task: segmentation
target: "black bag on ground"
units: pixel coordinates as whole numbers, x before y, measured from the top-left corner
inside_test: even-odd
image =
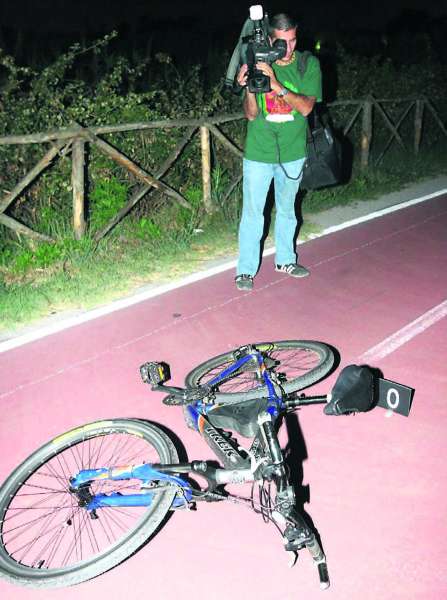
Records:
[[[327,123],[323,123],[318,113],[316,107],[309,117],[307,141],[307,158],[303,170],[303,175],[300,186],[307,190],[311,190],[333,185],[339,183],[342,178],[341,149],[341,144],[334,135],[332,127]]]
[[[374,403],[374,376],[371,370],[367,366],[348,365],[341,371],[333,388],[331,394],[331,399],[324,409],[324,413],[328,415],[338,415],[359,412],[365,412],[371,409]]]

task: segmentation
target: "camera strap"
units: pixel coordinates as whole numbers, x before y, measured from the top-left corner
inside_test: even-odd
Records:
[[[268,127],[270,128],[272,135],[275,141],[277,153],[278,160],[277,161],[280,167],[284,173],[287,178],[293,180],[298,181],[301,177],[301,173],[296,177],[294,177],[288,174],[282,162],[281,163],[280,148],[278,137],[279,137],[278,132],[273,130],[273,128],[270,123],[268,123]]]
[[[308,61],[312,54],[310,51],[305,51],[301,52],[297,51],[296,53],[297,59],[297,69],[301,77],[303,77],[307,69]],[[299,180],[302,176],[301,172],[297,177],[293,177],[288,174],[284,166],[281,161],[280,153],[280,149],[278,137],[278,133],[274,129],[268,125],[274,138],[276,145],[277,150],[278,162],[285,175],[288,179],[295,180]],[[309,132],[309,127],[307,129]]]

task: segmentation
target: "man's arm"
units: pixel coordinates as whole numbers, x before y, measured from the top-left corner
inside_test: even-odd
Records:
[[[243,103],[243,107],[245,116],[250,122],[255,119],[258,113],[258,107],[256,97],[254,93],[248,91],[248,89],[245,89],[245,95]]]
[[[312,96],[307,96],[297,93],[288,90],[287,94],[283,96],[283,100],[295,110],[305,117],[309,115],[312,111],[316,101],[316,97]],[[282,85],[278,90],[273,90],[279,92],[283,87]]]
[[[316,101],[316,96],[308,96],[288,90],[286,95],[282,96],[284,101],[295,110],[305,117],[311,113]],[[266,63],[258,63],[257,68],[270,78],[271,88],[274,92],[279,93],[281,90],[286,89],[276,78],[275,74],[271,66]]]

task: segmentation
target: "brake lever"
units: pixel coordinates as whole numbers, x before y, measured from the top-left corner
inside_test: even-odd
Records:
[[[193,402],[201,400],[205,401],[208,399],[210,403],[214,401],[214,394],[213,390],[210,386],[206,385],[202,385],[202,386],[190,388],[186,388],[184,391],[184,399],[188,402]]]

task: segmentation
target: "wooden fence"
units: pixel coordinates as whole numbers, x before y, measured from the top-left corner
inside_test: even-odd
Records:
[[[44,133],[0,137],[0,145],[33,144],[50,144],[50,148],[42,158],[13,189],[0,196],[0,223],[16,232],[37,240],[55,241],[50,237],[36,231],[6,214],[6,210],[56,159],[71,152],[72,167],[71,178],[73,201],[73,227],[75,238],[80,239],[86,231],[85,203],[86,185],[85,179],[86,167],[86,144],[92,144],[107,156],[130,172],[140,184],[132,193],[124,206],[95,236],[96,241],[100,240],[144,197],[155,189],[187,209],[192,207],[182,194],[161,180],[177,160],[194,135],[200,134],[203,199],[205,210],[209,212],[213,211],[211,188],[211,135],[238,159],[242,158],[242,149],[219,129],[218,125],[243,119],[242,113],[236,114],[185,120],[169,120],[123,124],[111,126],[83,127],[76,123],[70,128]],[[408,150],[398,130],[404,121],[414,110],[414,134],[412,142],[412,151],[417,154],[420,149],[424,115],[427,111],[447,137],[447,130],[431,103],[425,96],[401,99],[379,99],[369,96],[361,100],[331,102],[328,107],[352,106],[354,111],[342,129],[343,135],[347,135],[357,120],[361,119],[360,136],[360,166],[365,170],[371,162],[371,145],[373,134],[373,116],[375,112],[380,116],[389,132],[389,136],[379,155],[375,160],[375,164],[380,162],[391,145],[395,140],[404,150]],[[100,136],[107,134],[163,128],[174,128],[187,127],[186,133],[156,172],[152,175]],[[384,107],[390,103],[403,106],[398,118],[393,120]],[[239,172],[224,193],[224,200],[230,195],[243,177]]]

